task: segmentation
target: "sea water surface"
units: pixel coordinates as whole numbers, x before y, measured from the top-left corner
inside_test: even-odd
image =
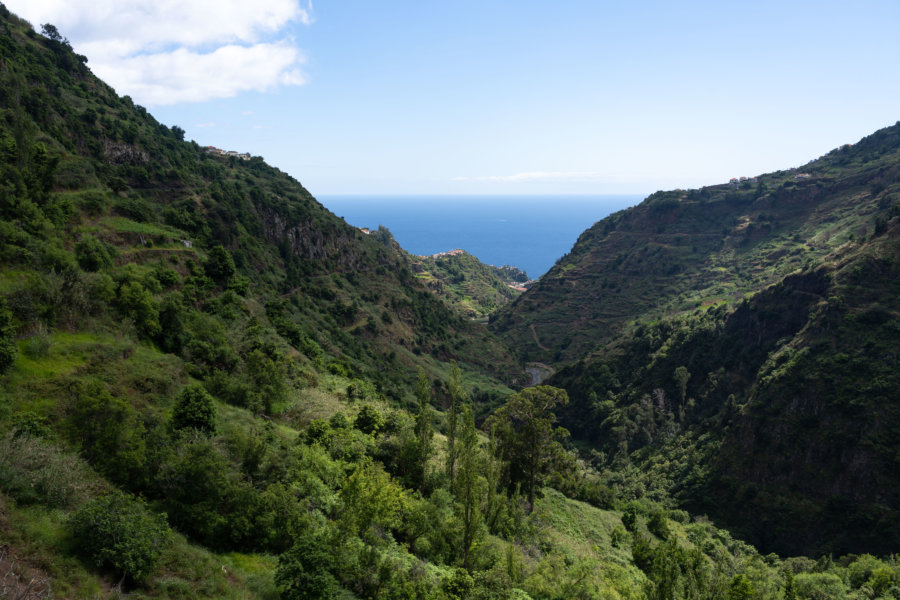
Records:
[[[535,279],[551,268],[558,258],[569,252],[580,234],[594,223],[614,212],[639,203],[644,195],[480,196],[342,196],[317,196],[323,205],[351,225],[375,229],[380,225],[387,227],[401,246],[412,254],[429,255],[458,248],[465,250],[487,264],[516,266],[526,271],[530,278]]]

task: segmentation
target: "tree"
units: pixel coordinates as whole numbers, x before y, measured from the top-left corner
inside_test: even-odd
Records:
[[[83,270],[90,272],[95,272],[103,268],[111,266],[112,260],[107,250],[99,240],[93,236],[88,235],[83,237],[75,246],[76,259]]]
[[[497,410],[490,420],[490,426],[498,443],[498,449],[506,466],[507,484],[511,490],[518,484],[523,485],[527,493],[529,506],[533,507],[535,493],[553,459],[563,451],[557,439],[568,436],[568,431],[561,427],[554,427],[556,417],[553,411],[556,407],[568,404],[568,396],[564,390],[550,386],[538,386],[525,389],[509,398],[504,406]]]
[[[652,512],[648,520],[647,525],[648,530],[662,540],[669,539],[670,531],[665,513],[660,507]]]
[[[460,402],[464,400],[465,394],[461,384],[461,373],[456,361],[451,361],[450,378],[449,391],[450,389],[450,404],[448,412],[447,470],[450,486],[453,487],[455,473],[456,451],[456,433],[458,422],[458,407]]]
[[[159,335],[161,331],[159,320],[159,307],[152,294],[140,283],[136,281],[128,281],[121,286],[118,292],[118,303],[120,311],[126,316],[131,318],[139,331],[151,337]]]
[[[173,428],[177,430],[194,429],[208,435],[214,434],[216,430],[216,411],[213,398],[199,383],[184,388],[180,394],[173,412],[172,421]]]
[[[685,366],[678,366],[674,372],[674,377],[679,386],[682,404],[684,404],[686,397],[686,386],[691,376]]]
[[[329,599],[333,598],[338,588],[337,582],[328,569],[334,565],[334,558],[330,549],[320,537],[305,531],[296,539],[293,547],[279,557],[275,578],[276,585],[281,589],[281,598],[285,600]]]
[[[173,136],[179,141],[184,141],[185,134],[185,130],[179,126],[175,125],[171,129]]]
[[[57,27],[49,23],[41,25],[41,34],[50,39],[57,42],[63,42],[65,41],[63,37],[59,32]]]
[[[748,578],[744,574],[739,574],[734,576],[729,586],[727,597],[728,600],[747,600],[753,597],[754,590]]]
[[[378,463],[374,463],[369,459],[364,459],[345,481],[340,493],[342,511],[339,521],[342,532],[374,541],[383,539],[375,530],[383,531],[397,527],[400,513],[407,502],[403,488],[395,482],[390,477]]]
[[[787,569],[784,576],[785,580],[783,595],[784,600],[797,600],[797,593],[796,588],[794,583],[794,579],[793,572],[789,569]]]
[[[170,541],[170,533],[164,516],[151,513],[142,502],[120,492],[92,501],[82,507],[72,518],[68,524],[69,532],[79,548],[99,567],[111,567],[121,572],[122,577],[118,585],[120,590],[126,576],[138,581],[152,572],[161,554]]]
[[[420,481],[420,492],[424,489],[427,473],[427,463],[431,453],[433,430],[431,419],[431,408],[430,404],[431,388],[424,370],[420,365],[415,391],[418,407],[415,425],[415,432],[417,444],[418,466]]]
[[[365,404],[361,408],[354,421],[354,427],[366,434],[375,435],[384,427],[384,417],[375,407],[369,404]]]
[[[225,285],[236,272],[236,268],[231,254],[221,245],[217,245],[209,251],[204,267],[205,274],[219,284]]]
[[[95,381],[84,384],[76,384],[71,387],[72,397],[67,407],[65,428],[71,441],[79,446],[81,453],[96,470],[114,482],[140,486],[146,475],[146,428],[136,411],[126,400],[112,395],[100,382]]]
[[[15,360],[17,353],[17,348],[15,336],[15,328],[12,321],[12,314],[8,309],[4,299],[0,297],[0,374],[4,373],[11,367]]]
[[[458,512],[462,527],[461,553],[464,568],[469,570],[471,566],[471,551],[481,534],[484,515],[481,509],[481,502],[487,482],[482,475],[481,455],[472,411],[470,405],[464,405],[461,414],[461,427],[459,433],[459,468],[454,490],[458,503]]]

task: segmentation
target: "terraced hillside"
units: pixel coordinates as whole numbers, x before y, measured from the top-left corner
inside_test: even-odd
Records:
[[[900,129],[896,126],[879,131],[851,146],[842,147],[797,169],[762,175],[751,180],[684,191],[656,192],[636,207],[610,215],[583,233],[569,254],[560,259],[532,290],[496,315],[491,328],[519,349],[525,359],[560,364],[570,363],[632,331],[640,324],[718,304],[731,305],[796,271],[834,262],[873,232],[897,198],[896,178],[900,167]]]

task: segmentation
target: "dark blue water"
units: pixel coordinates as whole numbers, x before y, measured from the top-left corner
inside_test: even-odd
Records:
[[[326,207],[352,225],[374,229],[381,225],[387,227],[403,248],[412,253],[426,255],[461,248],[488,264],[516,266],[526,271],[532,279],[545,273],[559,258],[570,250],[580,234],[595,222],[616,211],[639,203],[644,196],[630,195],[602,196],[323,196],[317,197]]]

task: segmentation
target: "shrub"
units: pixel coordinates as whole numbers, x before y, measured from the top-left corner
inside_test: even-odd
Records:
[[[281,590],[281,598],[288,600],[300,600],[326,598],[332,598],[338,587],[335,579],[328,570],[335,563],[332,552],[325,540],[306,532],[297,539],[294,546],[280,557],[275,576],[276,583]]]
[[[17,347],[15,337],[15,328],[12,321],[12,315],[7,308],[5,300],[0,297],[0,374],[6,372],[12,365],[15,360],[17,352]]]
[[[73,516],[68,525],[70,535],[81,551],[99,567],[110,567],[122,573],[119,587],[127,577],[140,581],[153,570],[161,554],[170,541],[170,532],[164,516],[151,513],[142,501],[118,492],[86,504]]]
[[[670,534],[670,530],[665,513],[662,509],[656,509],[651,514],[647,524],[648,530],[662,540],[666,540]]]
[[[77,262],[82,269],[89,272],[95,272],[104,268],[111,266],[112,260],[106,248],[96,237],[88,235],[83,237],[75,246],[75,254]]]
[[[633,533],[636,532],[637,526],[637,514],[633,507],[629,506],[623,513],[621,519],[625,529]]]
[[[629,535],[621,525],[616,525],[611,532],[610,539],[611,545],[616,548],[624,548],[628,541]]]
[[[321,419],[315,419],[309,423],[305,432],[304,438],[307,444],[311,444],[325,441],[330,433],[330,426],[327,420]]]
[[[226,284],[236,272],[236,268],[231,254],[222,246],[218,245],[210,250],[206,261],[204,267],[205,274],[211,279],[221,284]]]
[[[115,482],[123,484],[136,484],[145,477],[146,459],[145,427],[137,413],[126,400],[114,396],[99,382],[73,385],[71,389],[73,396],[69,403],[64,427],[71,441],[79,445],[83,457],[102,474]]]
[[[846,588],[843,582],[839,576],[833,573],[799,573],[794,578],[794,584],[799,598],[813,598],[817,600],[843,600],[846,596]]]
[[[124,315],[133,319],[138,330],[151,337],[158,335],[161,331],[161,326],[159,320],[159,306],[149,291],[137,281],[128,281],[121,286],[118,293],[119,308]]]
[[[214,434],[216,430],[216,411],[213,398],[202,386],[196,384],[184,388],[180,394],[173,412],[172,425],[174,429],[179,430],[191,428],[208,435]]]
[[[82,460],[71,454],[64,452],[51,442],[34,435],[22,428],[18,427],[0,440],[0,489],[22,504],[40,503],[53,508],[63,508],[71,506],[86,498],[97,484],[96,478]]]
[[[107,196],[103,193],[99,191],[86,191],[81,194],[78,204],[87,214],[95,216],[106,212],[109,202]]]
[[[374,435],[380,431],[384,425],[384,418],[377,409],[367,404],[362,406],[354,421],[354,427],[364,433]]]

